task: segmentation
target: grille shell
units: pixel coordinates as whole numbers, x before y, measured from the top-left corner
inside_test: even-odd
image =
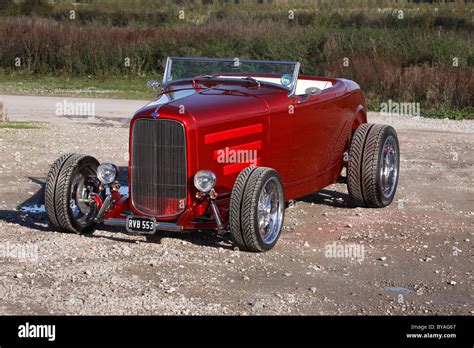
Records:
[[[130,186],[131,202],[135,210],[143,214],[158,217],[170,217],[178,215],[186,209],[187,185],[186,140],[184,125],[178,121],[163,119],[151,119],[146,118],[136,120],[133,125],[131,140],[131,181]]]

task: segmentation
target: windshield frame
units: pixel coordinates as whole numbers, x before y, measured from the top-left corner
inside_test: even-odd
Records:
[[[294,96],[296,89],[297,81],[301,65],[300,62],[294,61],[278,61],[260,60],[238,59],[239,62],[244,63],[256,63],[279,64],[294,64],[295,66],[294,70],[292,74],[292,80],[293,82],[290,88],[286,88],[286,87],[282,85],[269,82],[265,82],[265,84],[269,84],[274,86],[279,87],[288,91],[288,96]],[[192,80],[192,78],[187,78],[175,80],[171,80],[169,79],[171,72],[173,60],[187,60],[210,61],[215,61],[230,62],[235,61],[235,58],[209,58],[187,57],[167,57],[165,68],[163,75],[163,87],[175,82],[186,80]],[[245,76],[241,79],[244,80]]]

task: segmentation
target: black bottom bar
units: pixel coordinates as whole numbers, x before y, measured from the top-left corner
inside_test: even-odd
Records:
[[[0,344],[2,348],[17,345],[29,345],[40,346],[64,344],[111,345],[129,344],[136,346],[151,343],[157,343],[161,346],[165,345],[189,344],[193,346],[215,344],[281,344],[294,346],[308,344],[312,346],[317,345],[395,345],[467,347],[472,347],[473,337],[472,330],[473,326],[473,317],[435,317],[431,316],[419,317],[382,317],[378,316],[362,317],[232,317],[138,317],[127,316],[92,317],[20,316],[16,317],[0,317]]]

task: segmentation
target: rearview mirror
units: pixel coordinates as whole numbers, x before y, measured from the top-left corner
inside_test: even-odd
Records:
[[[152,90],[156,90],[160,85],[160,83],[158,81],[154,80],[149,80],[151,81],[147,81],[147,83],[146,83],[148,87],[154,89]]]

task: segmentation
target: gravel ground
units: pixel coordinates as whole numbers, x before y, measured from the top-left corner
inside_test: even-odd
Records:
[[[337,184],[298,200],[287,209],[283,235],[274,250],[260,255],[236,251],[228,241],[206,231],[181,233],[161,232],[153,236],[128,235],[119,230],[101,226],[92,236],[81,236],[50,231],[41,208],[44,182],[49,166],[60,154],[70,151],[95,155],[100,161],[111,160],[124,167],[127,163],[128,129],[123,121],[145,102],[95,99],[97,115],[93,118],[67,118],[54,115],[55,103],[65,98],[0,96],[13,120],[31,120],[47,122],[39,129],[0,129],[0,276],[0,314],[351,314],[474,314],[472,283],[472,251],[474,204],[473,195],[474,121],[453,121],[370,114],[369,121],[394,125],[399,134],[402,155],[400,183],[394,203],[386,209],[351,208],[345,184]],[[330,246],[340,248],[358,246],[363,254],[327,254]]]

